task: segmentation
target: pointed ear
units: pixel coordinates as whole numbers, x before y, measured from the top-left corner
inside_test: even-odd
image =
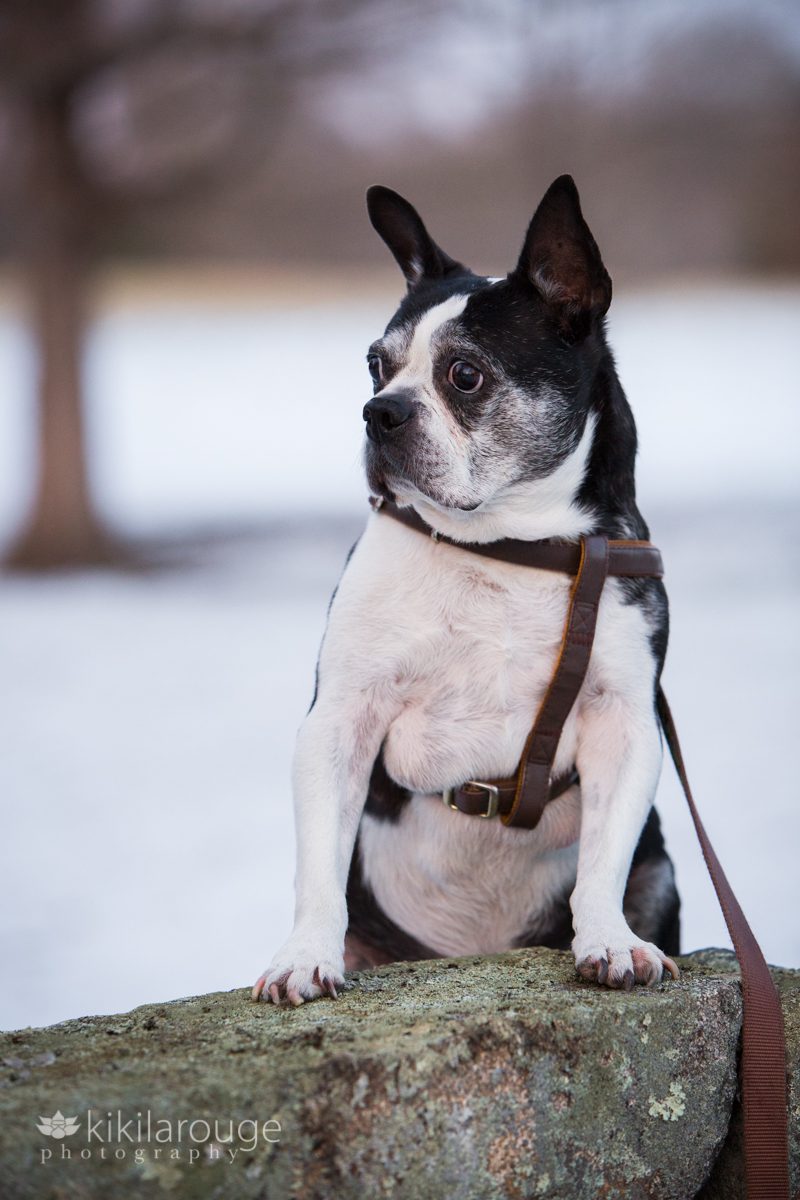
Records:
[[[562,175],[550,186],[532,218],[514,275],[525,279],[533,285],[564,326],[578,333],[588,332],[589,318],[604,315],[610,304],[612,291],[610,278],[604,266],[596,243],[582,215],[578,192],[571,175]]]
[[[373,186],[367,190],[367,208],[372,225],[390,249],[411,288],[425,279],[440,279],[452,274],[467,273],[467,268],[447,255],[433,240],[428,233],[422,220],[414,207],[396,192],[381,186]]]

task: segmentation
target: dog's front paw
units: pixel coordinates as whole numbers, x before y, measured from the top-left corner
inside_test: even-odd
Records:
[[[326,951],[319,953],[299,948],[296,952],[288,945],[276,956],[269,968],[257,980],[252,990],[252,998],[256,1001],[263,998],[276,1004],[288,1003],[296,1006],[326,994],[336,999],[338,995],[337,989],[344,984],[342,955]]]
[[[593,931],[587,936],[576,936],[572,946],[578,973],[583,979],[613,988],[631,990],[636,982],[650,986],[661,982],[665,968],[674,979],[679,978],[679,970],[674,961],[658,949],[654,944],[640,940],[626,927],[612,936],[604,935],[599,931]]]

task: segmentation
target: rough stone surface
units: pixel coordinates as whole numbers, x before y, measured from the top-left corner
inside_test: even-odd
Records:
[[[367,1200],[382,1197],[481,1200],[497,1198],[694,1197],[707,1180],[725,1139],[734,1100],[741,999],[736,963],[724,952],[707,952],[681,959],[682,979],[627,994],[604,991],[576,979],[570,956],[538,949],[497,956],[398,965],[356,975],[339,1001],[322,1000],[295,1010],[252,1003],[244,990],[148,1006],[122,1016],[88,1018],[0,1036],[0,1189],[3,1200],[173,1197],[278,1200],[294,1196]],[[791,1045],[795,1190],[800,1120],[800,973],[775,971],[784,1000]],[[703,1194],[709,1200],[739,1196],[741,1162],[734,1135]],[[58,1138],[38,1131],[36,1124],[59,1113],[78,1120],[77,1132]],[[260,1123],[255,1148],[251,1121]]]

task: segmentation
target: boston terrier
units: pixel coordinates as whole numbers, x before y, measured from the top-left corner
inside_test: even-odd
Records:
[[[494,953],[534,945],[573,950],[580,977],[615,989],[658,983],[679,950],[679,900],[653,803],[663,757],[655,698],[667,644],[669,606],[661,580],[609,578],[603,591],[588,672],[559,741],[553,774],[580,779],[547,805],[536,829],[519,829],[454,811],[441,801],[445,788],[514,774],[558,655],[572,583],[568,576],[478,556],[392,519],[376,508],[352,551],[331,603],[312,704],[298,735],[292,775],[298,848],[294,929],[254,987],[252,996],[297,1005],[325,994],[335,997],[345,971],[401,960]],[[569,175],[553,182],[531,220],[516,267],[503,279],[479,276],[440,249],[409,202],[383,186],[368,190],[368,215],[405,275],[408,293],[366,357],[374,395],[364,407],[366,474],[371,494],[414,509],[436,533],[467,544],[510,539],[576,541],[594,532],[616,539],[649,538],[635,498],[636,429],[603,329],[612,286]]]

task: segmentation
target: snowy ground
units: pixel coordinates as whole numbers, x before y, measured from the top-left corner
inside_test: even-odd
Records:
[[[307,706],[328,595],[363,516],[359,410],[368,392],[361,356],[387,310],[386,298],[371,303],[283,309],[207,304],[115,309],[98,324],[90,357],[96,474],[106,509],[124,530],[160,537],[170,566],[153,573],[68,575],[48,580],[3,579],[0,585],[0,782],[4,836],[0,851],[0,953],[4,967],[0,1027],[9,1028],[251,982],[290,925],[293,846],[288,778],[293,734]],[[743,904],[772,961],[800,965],[796,848],[800,825],[789,757],[795,734],[798,695],[797,564],[793,551],[797,485],[798,406],[794,378],[800,287],[672,290],[624,297],[615,305],[612,336],[641,431],[640,494],[668,567],[674,626],[666,676],[702,814]],[[28,356],[15,320],[5,315],[0,330],[0,533],[7,534],[24,505]],[[684,948],[728,942],[677,786],[667,769],[659,803],[684,894]],[[182,537],[171,554],[170,533],[217,523],[239,534]]]

